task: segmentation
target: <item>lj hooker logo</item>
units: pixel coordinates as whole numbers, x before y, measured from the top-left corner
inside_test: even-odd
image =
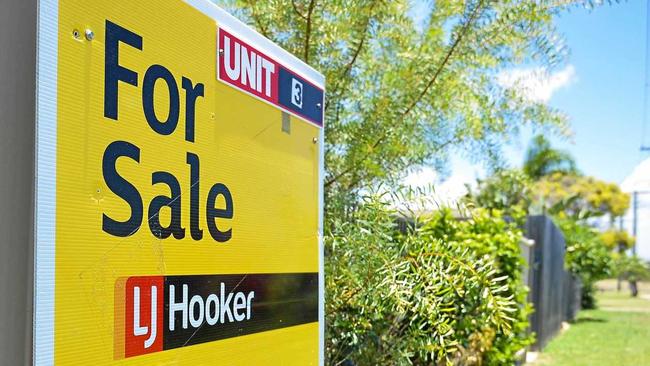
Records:
[[[291,273],[286,274],[203,275],[191,276],[153,276],[131,277],[118,280],[115,286],[115,359],[121,359],[186,346],[318,321],[318,273]]]
[[[163,350],[163,332],[164,327],[163,320],[164,298],[164,277],[157,276],[155,277],[131,277],[126,281],[125,302],[125,326],[126,324],[124,356],[128,357],[148,353],[155,352]]]

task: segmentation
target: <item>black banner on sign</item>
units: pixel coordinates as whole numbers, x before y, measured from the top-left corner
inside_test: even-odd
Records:
[[[323,126],[323,107],[324,91],[288,70],[280,66],[278,81],[278,101],[280,105],[321,127]]]
[[[163,346],[164,350],[239,336],[318,321],[318,273],[292,273],[290,274],[249,274],[225,275],[166,276],[164,282],[164,310],[163,317],[164,327]]]

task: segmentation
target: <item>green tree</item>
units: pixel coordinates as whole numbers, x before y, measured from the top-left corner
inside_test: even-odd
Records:
[[[577,220],[585,219],[590,217],[609,216],[611,222],[625,213],[629,207],[630,201],[629,194],[622,192],[616,184],[607,182],[591,177],[556,172],[542,178],[534,184],[533,188],[535,204],[542,206],[545,211],[553,215],[567,216]]]
[[[553,17],[579,1],[551,0],[546,1],[490,0],[433,1],[415,17],[411,13],[413,2],[405,0],[388,1],[368,0],[232,0],[226,4],[264,35],[325,74],[327,79],[326,118],[326,215],[335,214],[334,209],[348,208],[356,202],[358,192],[382,182],[399,180],[407,167],[444,160],[451,149],[498,162],[501,144],[526,124],[541,126],[552,132],[562,133],[567,129],[563,115],[543,104],[527,100],[517,88],[504,86],[499,77],[500,72],[517,65],[533,63],[552,67],[562,61],[566,48],[554,28]]]
[[[616,274],[620,279],[627,280],[630,285],[631,294],[634,298],[638,296],[638,290],[637,281],[646,281],[650,280],[650,264],[644,261],[636,255],[631,255],[629,256],[624,253],[621,253],[616,256],[615,269]]]
[[[504,169],[496,172],[491,176],[485,179],[479,179],[475,188],[467,185],[468,192],[465,198],[467,204],[492,210],[498,210],[515,219],[524,219],[528,212],[532,199],[531,187],[532,183],[530,179],[522,170],[514,169]]]
[[[623,253],[627,250],[632,248],[635,242],[635,238],[629,235],[626,231],[622,230],[611,229],[606,231],[601,234],[601,238],[604,244],[607,248],[611,250],[615,250],[619,253]]]
[[[533,180],[537,180],[550,174],[558,172],[572,174],[577,174],[578,172],[574,158],[567,152],[553,148],[548,140],[542,135],[538,135],[533,138],[527,151],[523,169],[526,174]]]
[[[636,297],[638,293],[637,285],[637,281],[646,279],[643,270],[644,266],[636,255],[629,256],[626,252],[634,246],[635,242],[635,238],[630,235],[624,230],[611,229],[601,234],[602,240],[609,250],[614,252],[617,281],[617,290],[620,291],[622,281],[627,280],[629,283],[632,296]]]

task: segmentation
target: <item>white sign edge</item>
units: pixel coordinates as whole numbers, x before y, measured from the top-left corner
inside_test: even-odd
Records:
[[[36,73],[35,160],[34,249],[34,292],[32,361],[35,366],[54,365],[54,325],[55,282],[56,174],[57,98],[58,32],[58,0],[39,0],[37,9],[37,52]]]
[[[324,266],[324,238],[323,234],[324,230],[324,159],[324,140],[325,136],[324,132],[324,128],[320,128],[319,131],[319,186],[318,201],[319,199],[318,216],[318,234],[319,256],[319,272],[318,276],[319,282],[319,312],[318,316],[319,322],[319,366],[324,366],[325,352],[325,289]]]

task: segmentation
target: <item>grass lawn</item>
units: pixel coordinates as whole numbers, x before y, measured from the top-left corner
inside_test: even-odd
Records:
[[[564,333],[552,340],[540,355],[534,365],[577,366],[650,366],[650,300],[630,298],[628,291],[622,291],[621,293],[607,292],[598,295],[599,310],[585,310],[580,313],[577,321]]]

